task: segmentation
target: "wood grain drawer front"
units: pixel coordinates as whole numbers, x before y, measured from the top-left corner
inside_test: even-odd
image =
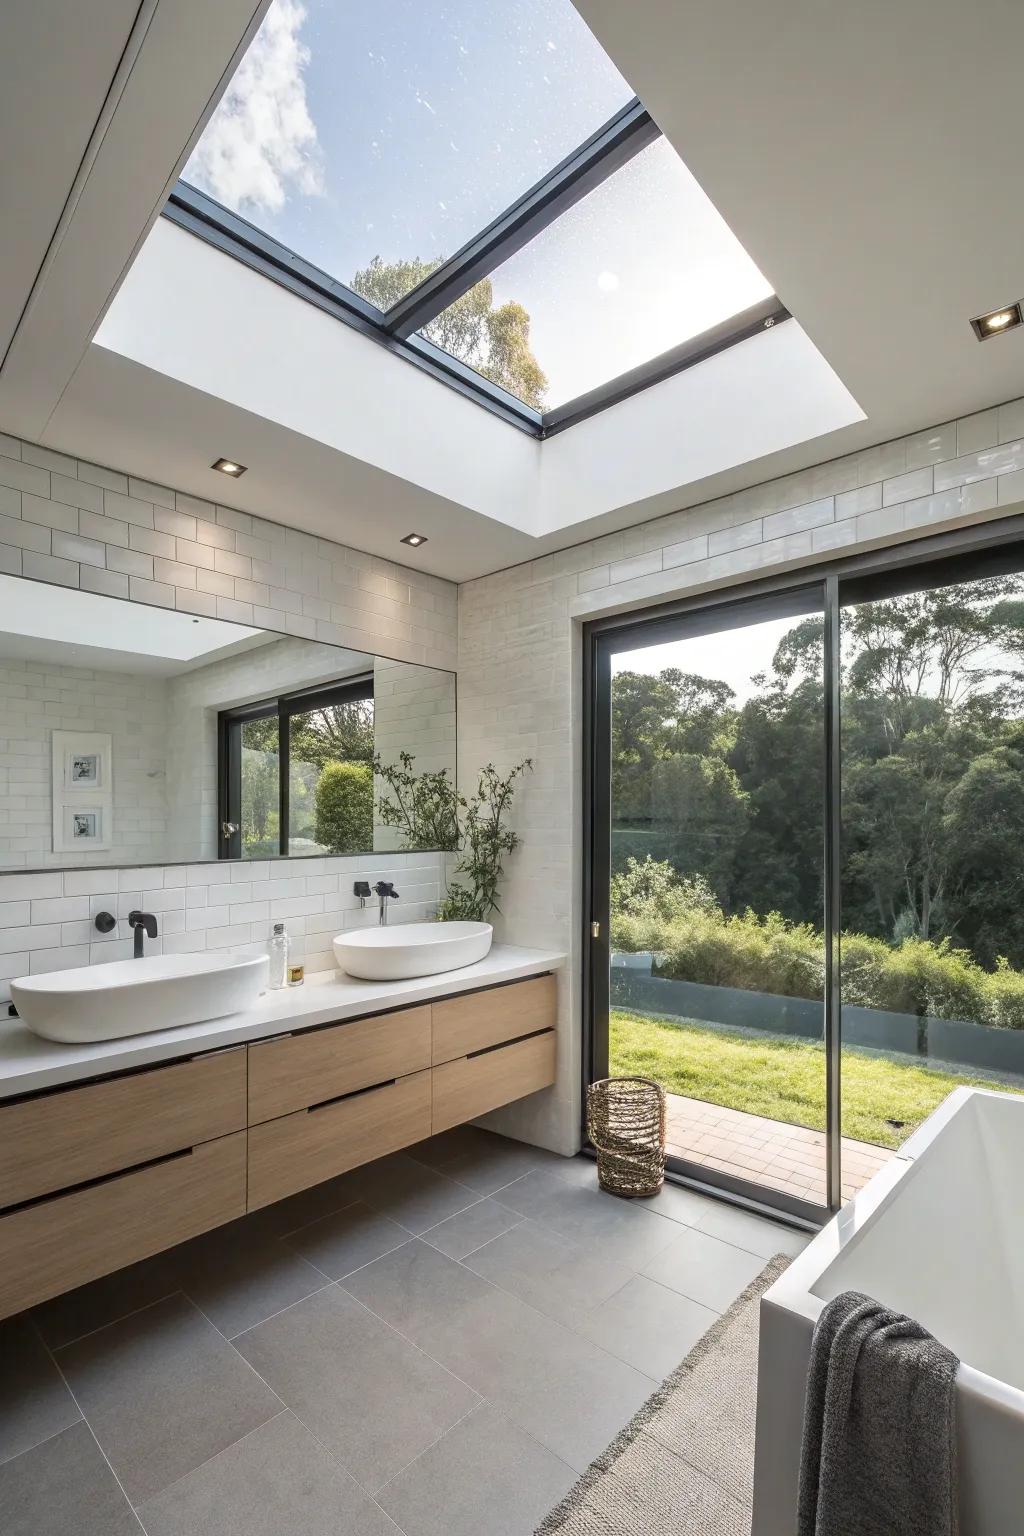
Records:
[[[435,1065],[469,1055],[474,1052],[545,1029],[555,1028],[557,1013],[557,983],[554,975],[546,975],[480,992],[449,998],[433,1004],[432,1060]]]
[[[507,1103],[550,1085],[555,1081],[556,1059],[556,1033],[552,1030],[515,1043],[435,1067],[432,1074],[432,1134],[447,1130]]]
[[[427,1070],[334,1103],[296,1113],[250,1128],[248,1144],[248,1207],[253,1210],[429,1137],[431,1107],[430,1074]]]
[[[246,1122],[246,1047],[240,1048],[43,1095],[0,1108],[0,1209],[24,1202],[244,1129]]]
[[[245,1213],[246,1135],[241,1132],[196,1147],[192,1151],[63,1195],[58,1195],[0,1216],[0,1318],[142,1259]]]
[[[353,1021],[249,1047],[249,1125],[255,1124],[423,1070],[430,1065],[430,1005]]]

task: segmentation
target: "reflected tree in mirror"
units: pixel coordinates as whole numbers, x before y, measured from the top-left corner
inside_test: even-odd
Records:
[[[365,851],[373,847],[373,810],[372,763],[374,747],[374,700],[358,699],[290,715],[289,720],[289,852],[294,853],[318,853],[345,854]]]
[[[401,839],[400,846],[404,851],[454,851],[459,845],[458,807],[459,798],[456,787],[445,769],[417,774],[413,771],[414,755],[402,750],[398,763],[385,763],[379,754],[373,760],[374,773],[382,782],[387,792],[378,794],[376,813],[382,826],[396,829]]]

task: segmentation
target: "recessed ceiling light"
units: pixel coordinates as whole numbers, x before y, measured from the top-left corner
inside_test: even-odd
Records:
[[[402,538],[400,542],[413,547],[417,547],[427,542],[427,537],[421,534],[415,533],[411,533]]]
[[[984,340],[1020,326],[1024,320],[1020,301],[971,319],[970,323],[978,339]]]
[[[234,478],[238,478],[245,473],[247,467],[234,461],[222,457],[217,459],[211,467],[216,470]]]

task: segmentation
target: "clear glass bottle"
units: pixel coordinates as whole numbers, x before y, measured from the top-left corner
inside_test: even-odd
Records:
[[[290,942],[282,922],[274,923],[268,948],[269,960],[268,986],[271,990],[284,988],[287,980],[287,967]]]

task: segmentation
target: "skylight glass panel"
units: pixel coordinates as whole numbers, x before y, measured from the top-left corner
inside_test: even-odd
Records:
[[[403,296],[442,259],[449,257],[632,99],[632,92],[568,0],[360,0],[275,0],[185,169],[184,179],[383,309]]]
[[[605,383],[772,295],[770,286],[667,141],[659,138],[424,328],[421,334],[531,406],[547,411]]]

